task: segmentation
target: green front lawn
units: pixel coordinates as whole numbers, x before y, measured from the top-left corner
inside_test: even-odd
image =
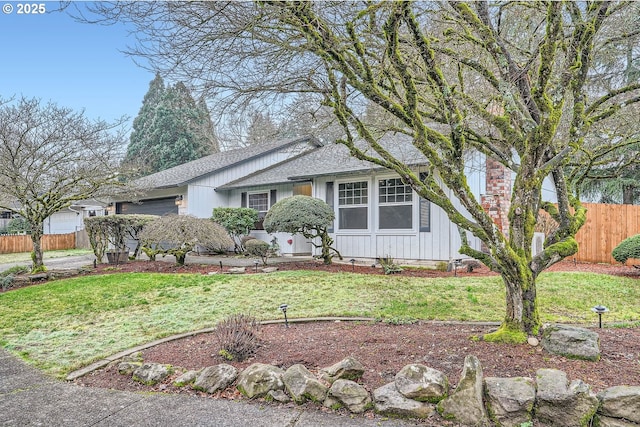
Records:
[[[177,275],[137,273],[82,277],[52,282],[0,294],[0,345],[53,375],[60,376],[108,355],[164,336],[213,326],[219,320],[232,313],[247,313],[264,320],[281,318],[280,303],[289,304],[289,318],[328,316],[361,316],[393,321],[412,319],[483,321],[500,321],[504,313],[504,292],[499,277],[425,279],[393,276],[294,271],[255,275]],[[544,322],[565,322],[595,324],[597,318],[589,309],[596,304],[604,304],[612,311],[605,316],[605,322],[639,322],[640,316],[636,302],[640,300],[640,281],[597,274],[595,273],[544,273],[539,279],[538,288],[541,317]]]

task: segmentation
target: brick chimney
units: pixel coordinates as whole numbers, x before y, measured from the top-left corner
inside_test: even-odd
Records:
[[[481,203],[483,208],[490,216],[505,236],[508,236],[509,225],[508,220],[508,215],[510,204],[512,187],[511,180],[511,171],[499,162],[490,158],[486,158],[486,193],[481,196]]]

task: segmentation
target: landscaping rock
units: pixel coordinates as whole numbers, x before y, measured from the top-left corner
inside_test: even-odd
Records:
[[[635,423],[640,424],[640,386],[616,386],[607,389],[597,395],[600,402],[598,413],[608,417],[618,418],[622,418]]]
[[[246,272],[245,267],[230,267],[227,271],[228,274],[243,274]]]
[[[275,272],[279,270],[278,267],[265,267],[261,269],[261,272],[266,273],[271,273]]]
[[[118,365],[118,373],[125,375],[132,375],[135,370],[141,366],[144,362],[141,352],[135,352],[131,354],[123,357]]]
[[[195,380],[193,387],[194,389],[204,391],[208,393],[215,393],[216,391],[226,389],[238,376],[238,370],[233,366],[226,364],[218,364],[220,365],[210,366],[202,369]]]
[[[172,373],[172,367],[169,365],[154,363],[145,363],[134,370],[132,377],[135,381],[148,385],[155,385],[163,380]]]
[[[402,368],[395,376],[395,384],[398,391],[407,398],[418,401],[436,403],[446,397],[448,392],[448,379],[442,372],[420,364],[411,364]]]
[[[429,418],[435,411],[435,405],[410,399],[406,397],[398,391],[396,383],[390,383],[373,391],[373,399],[375,411],[383,415],[390,416],[418,418]]]
[[[538,420],[553,426],[571,427],[576,426],[587,426],[598,408],[599,401],[588,385],[579,380],[575,380],[569,384],[565,372],[554,369],[538,369],[537,374],[537,395],[535,409],[535,413]]]
[[[352,381],[343,379],[338,379],[333,384],[329,390],[328,395],[323,404],[327,407],[334,408],[345,406],[350,412],[357,413],[362,413],[372,405],[371,397],[364,387]]]
[[[599,335],[592,331],[582,328],[558,325],[551,325],[544,330],[542,340],[542,345],[545,350],[551,353],[561,355],[569,358],[596,361],[600,359]]]
[[[270,400],[276,401],[280,403],[289,403],[292,399],[283,392],[285,391],[279,390],[272,390],[267,393],[267,400],[272,399]]]
[[[358,361],[350,356],[329,367],[321,369],[320,374],[320,378],[331,383],[339,379],[355,380],[361,378],[364,373],[364,366]]]
[[[523,424],[531,421],[533,407],[535,402],[536,394],[535,384],[533,379],[524,377],[504,378],[487,377],[484,381],[488,412],[491,419],[500,426],[509,427],[513,426],[518,427]]]
[[[238,377],[237,389],[244,395],[251,399],[265,396],[270,390],[281,390],[285,387],[282,380],[283,370],[275,366],[259,363],[254,363],[241,372]]]
[[[125,361],[118,363],[118,372],[123,375],[132,375],[135,370],[142,366],[142,362]]]
[[[640,425],[635,423],[621,419],[608,417],[596,414],[596,421],[595,425],[599,427],[637,427]]]
[[[292,365],[284,374],[282,378],[286,389],[296,403],[301,404],[309,400],[320,403],[324,402],[329,388],[324,385],[304,366],[300,364]]]
[[[464,366],[460,380],[454,392],[447,398],[440,401],[437,406],[438,412],[448,419],[452,419],[462,424],[475,426],[487,424],[488,418],[483,402],[483,376],[481,364],[477,357],[469,355],[465,357]]]
[[[178,387],[182,387],[188,384],[190,384],[194,382],[199,373],[199,371],[191,370],[189,370],[184,373],[174,380],[173,384]]]

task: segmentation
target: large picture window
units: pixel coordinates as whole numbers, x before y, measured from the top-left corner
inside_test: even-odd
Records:
[[[413,193],[411,187],[403,183],[401,179],[397,178],[392,178],[388,179],[382,179],[378,181],[379,223],[379,229],[413,229]]]
[[[340,229],[351,230],[364,230],[368,229],[368,203],[369,199],[368,188],[368,182],[363,181],[359,182],[338,183],[338,221]]]

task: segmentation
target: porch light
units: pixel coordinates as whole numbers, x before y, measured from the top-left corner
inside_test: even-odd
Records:
[[[175,199],[175,204],[179,206],[179,204],[180,206],[183,200],[183,195],[177,195]]]
[[[279,307],[279,309],[283,312],[285,320],[285,327],[288,328],[287,310],[288,306],[287,304],[281,304]]]
[[[603,314],[610,311],[609,310],[606,306],[598,305],[591,308],[591,311],[595,312],[598,315],[599,319],[599,328],[602,328],[602,314]]]

